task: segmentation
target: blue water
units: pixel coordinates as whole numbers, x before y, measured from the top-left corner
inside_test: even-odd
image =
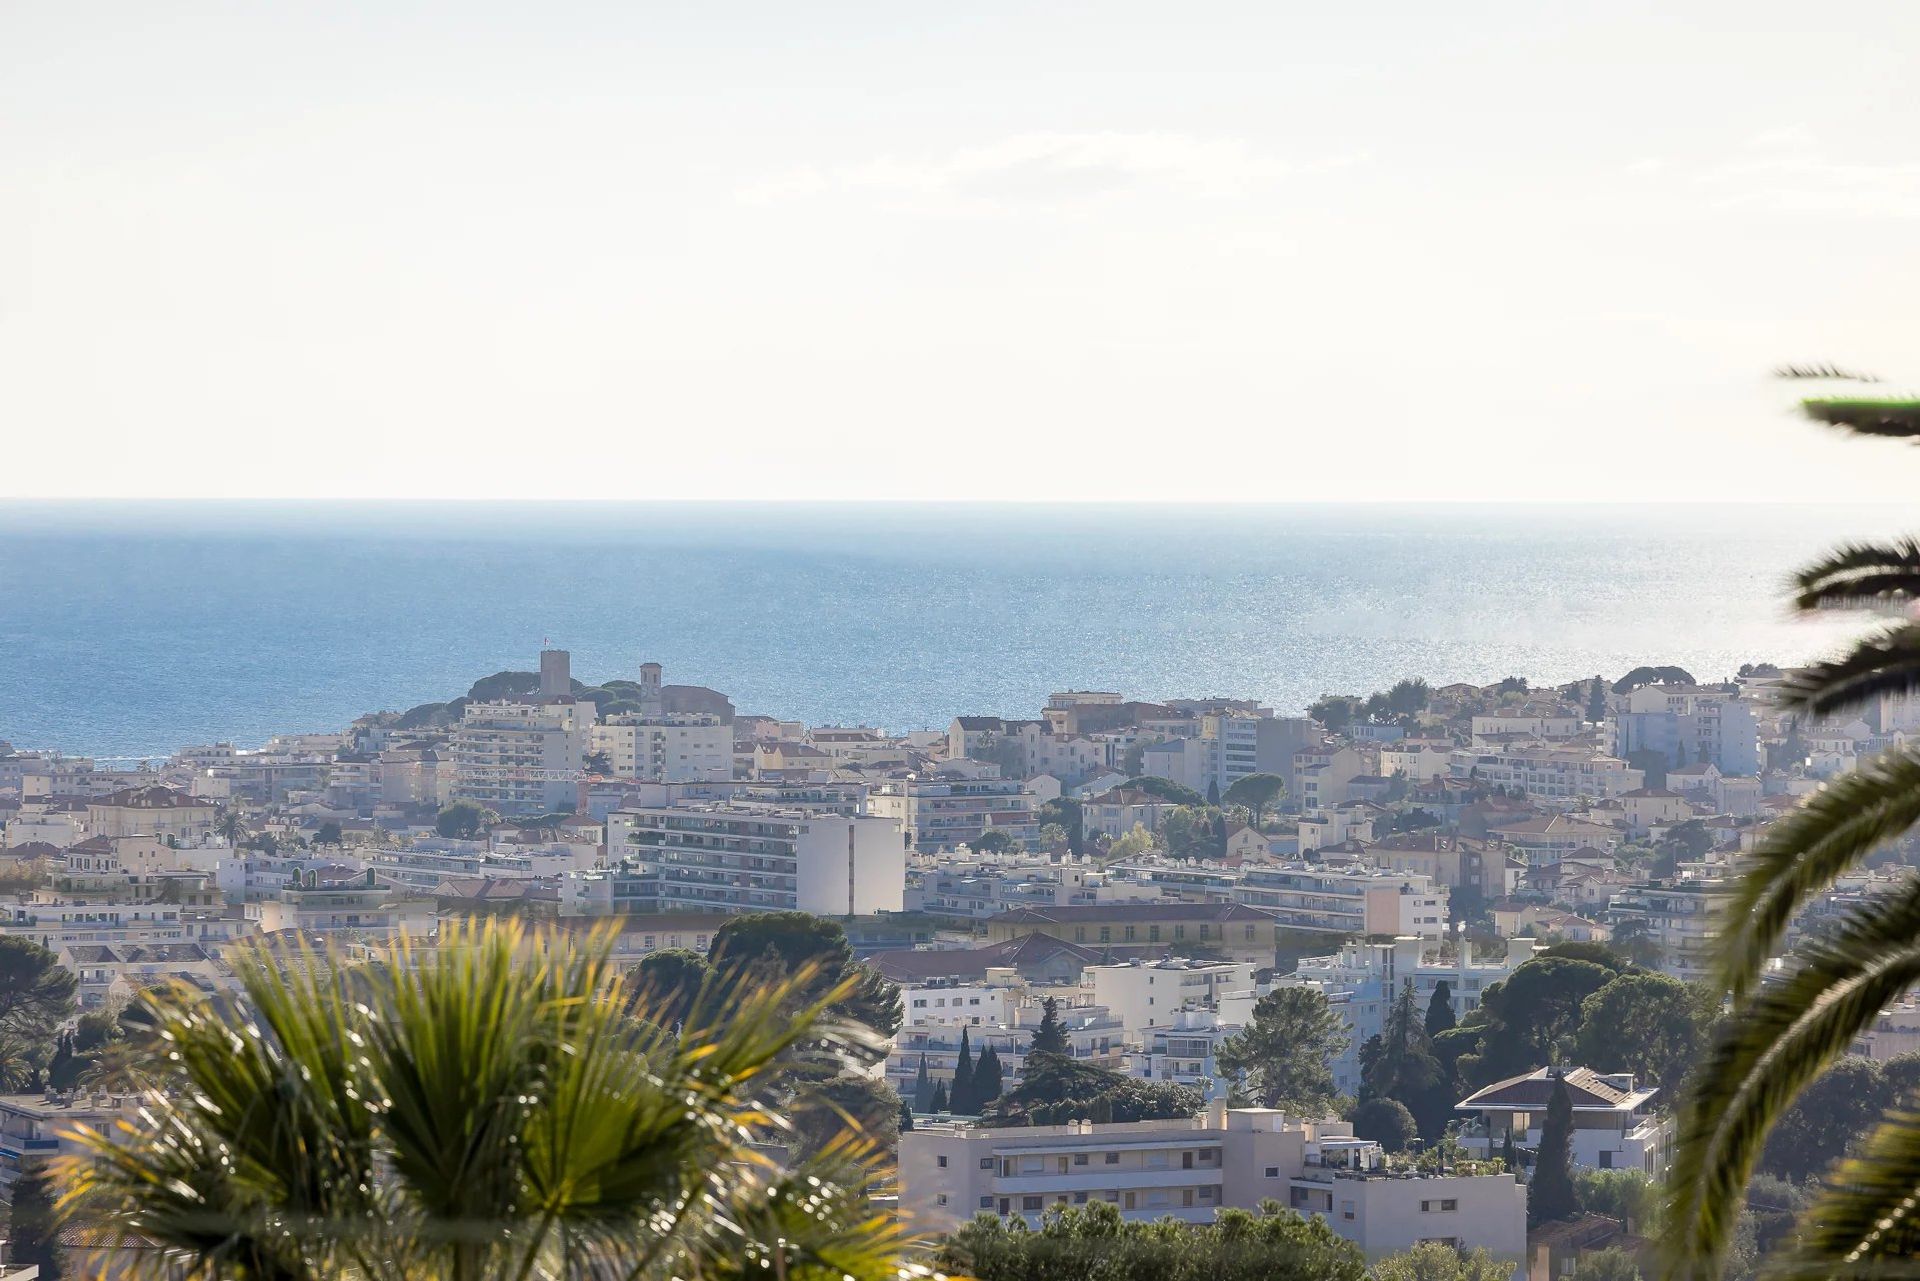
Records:
[[[254,746],[276,732],[337,728],[360,713],[458,697],[478,675],[533,665],[544,638],[570,650],[580,679],[632,678],[643,660],[663,662],[668,682],[713,685],[743,709],[818,723],[869,723],[897,730],[942,726],[956,713],[1032,714],[1055,688],[1113,688],[1146,698],[1232,694],[1294,712],[1326,690],[1370,691],[1405,676],[1485,682],[1516,673],[1544,682],[1672,662],[1712,679],[1750,660],[1799,661],[1834,647],[1850,625],[1789,619],[1779,601],[1785,572],[1835,540],[1898,528],[1900,513],[1863,507],[1155,507],[350,504],[91,505],[0,502],[0,739],[104,757],[150,756],[218,738]]]

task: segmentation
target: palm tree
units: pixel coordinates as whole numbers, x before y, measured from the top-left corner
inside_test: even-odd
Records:
[[[1783,976],[1762,986],[1761,977],[1797,912],[1839,876],[1920,822],[1920,744],[1896,748],[1822,789],[1770,830],[1732,894],[1716,944],[1718,976],[1732,994],[1733,1008],[1692,1080],[1681,1111],[1679,1144],[1670,1180],[1665,1265],[1669,1278],[1712,1277],[1726,1258],[1751,1173],[1772,1126],[1805,1086],[1845,1053],[1885,1007],[1920,981],[1920,877],[1853,909],[1832,932],[1792,949]],[[1795,1245],[1775,1266],[1787,1276],[1866,1275],[1914,1253],[1920,1237],[1910,1224],[1920,1192],[1920,1115],[1904,1109],[1888,1113],[1851,1158],[1838,1164],[1800,1223]],[[1780,687],[1781,705],[1792,714],[1821,716],[1857,706],[1880,695],[1920,690],[1920,623],[1908,614],[1868,636],[1844,657],[1791,674]],[[1796,575],[1794,605],[1806,613],[1834,609],[1908,610],[1920,601],[1920,543],[1910,538],[1882,545],[1846,545]],[[1920,438],[1920,401],[1851,398],[1803,400],[1804,412],[1818,422],[1867,436]],[[1856,377],[1828,367],[1781,370],[1795,378]]]
[[[866,1207],[871,1156],[842,1141],[808,1167],[776,1166],[753,1145],[779,1124],[755,1100],[779,1057],[803,1041],[849,1043],[861,1033],[822,1020],[838,988],[790,1016],[797,978],[733,995],[724,1018],[695,1015],[678,1035],[626,1014],[607,932],[578,945],[553,932],[492,920],[442,925],[437,947],[396,941],[385,964],[341,967],[333,957],[242,953],[236,964],[245,999],[221,1006],[184,987],[147,994],[145,1014],[167,1052],[137,1120],[77,1134],[80,1152],[57,1163],[65,1211],[162,1246],[155,1272],[264,1281],[606,1277],[638,1281],[667,1276],[870,1279],[900,1275],[904,1229]]]

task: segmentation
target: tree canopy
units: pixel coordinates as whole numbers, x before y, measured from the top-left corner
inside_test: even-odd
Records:
[[[1050,1125],[1080,1119],[1111,1122],[1175,1119],[1194,1116],[1204,1104],[1200,1095],[1192,1089],[1169,1082],[1150,1082],[1055,1053],[1034,1050],[1025,1057],[1021,1082],[1003,1095],[982,1117],[987,1126]]]
[[[473,840],[483,836],[497,816],[472,800],[457,800],[440,810],[436,819],[435,830],[439,836],[450,839]]]
[[[1296,1116],[1317,1117],[1329,1114],[1337,1095],[1330,1064],[1346,1043],[1348,1029],[1320,990],[1303,986],[1278,986],[1254,1005],[1251,1021],[1239,1032],[1220,1043],[1215,1055],[1220,1070],[1238,1082],[1238,1091],[1260,1106],[1283,1109]]]

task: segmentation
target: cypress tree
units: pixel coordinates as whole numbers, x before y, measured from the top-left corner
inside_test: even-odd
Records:
[[[933,1084],[929,1075],[926,1054],[920,1055],[920,1060],[911,1100],[911,1106],[915,1111],[924,1112],[930,1111],[933,1098]]]
[[[1563,1078],[1556,1073],[1547,1109],[1539,1151],[1528,1189],[1528,1211],[1530,1224],[1573,1218],[1578,1209],[1571,1169],[1572,1104]]]
[[[959,1050],[950,1090],[951,1109],[955,1114],[970,1115],[977,1111],[974,1087],[974,1071],[970,1052],[968,1027],[963,1026]]]
[[[1451,989],[1447,980],[1440,980],[1436,985],[1425,1016],[1425,1031],[1430,1040],[1443,1032],[1455,1028],[1456,1021],[1451,1002]]]
[[[1043,1003],[1043,1018],[1032,1039],[1029,1052],[1063,1054],[1069,1053],[1069,1044],[1058,1015],[1058,1003],[1055,997],[1046,997]]]
[[[950,1111],[950,1105],[948,1091],[946,1082],[940,1081],[935,1083],[929,1111],[933,1113],[942,1113]]]
[[[902,1100],[900,1110],[898,1125],[901,1132],[907,1132],[914,1129],[913,1106],[909,1101]]]
[[[1003,1070],[995,1047],[991,1043],[982,1051],[975,1065],[973,1079],[973,1090],[975,1110],[983,1110],[1000,1096],[1003,1086]]]

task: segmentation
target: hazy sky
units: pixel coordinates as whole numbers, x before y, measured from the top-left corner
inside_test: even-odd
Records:
[[[1888,2],[1200,4],[382,3],[11,3],[0,6],[0,495],[1149,499],[1905,497],[1920,480],[1920,453],[1827,439],[1786,413],[1790,390],[1763,377],[1780,360],[1838,359],[1920,381],[1919,5]]]

